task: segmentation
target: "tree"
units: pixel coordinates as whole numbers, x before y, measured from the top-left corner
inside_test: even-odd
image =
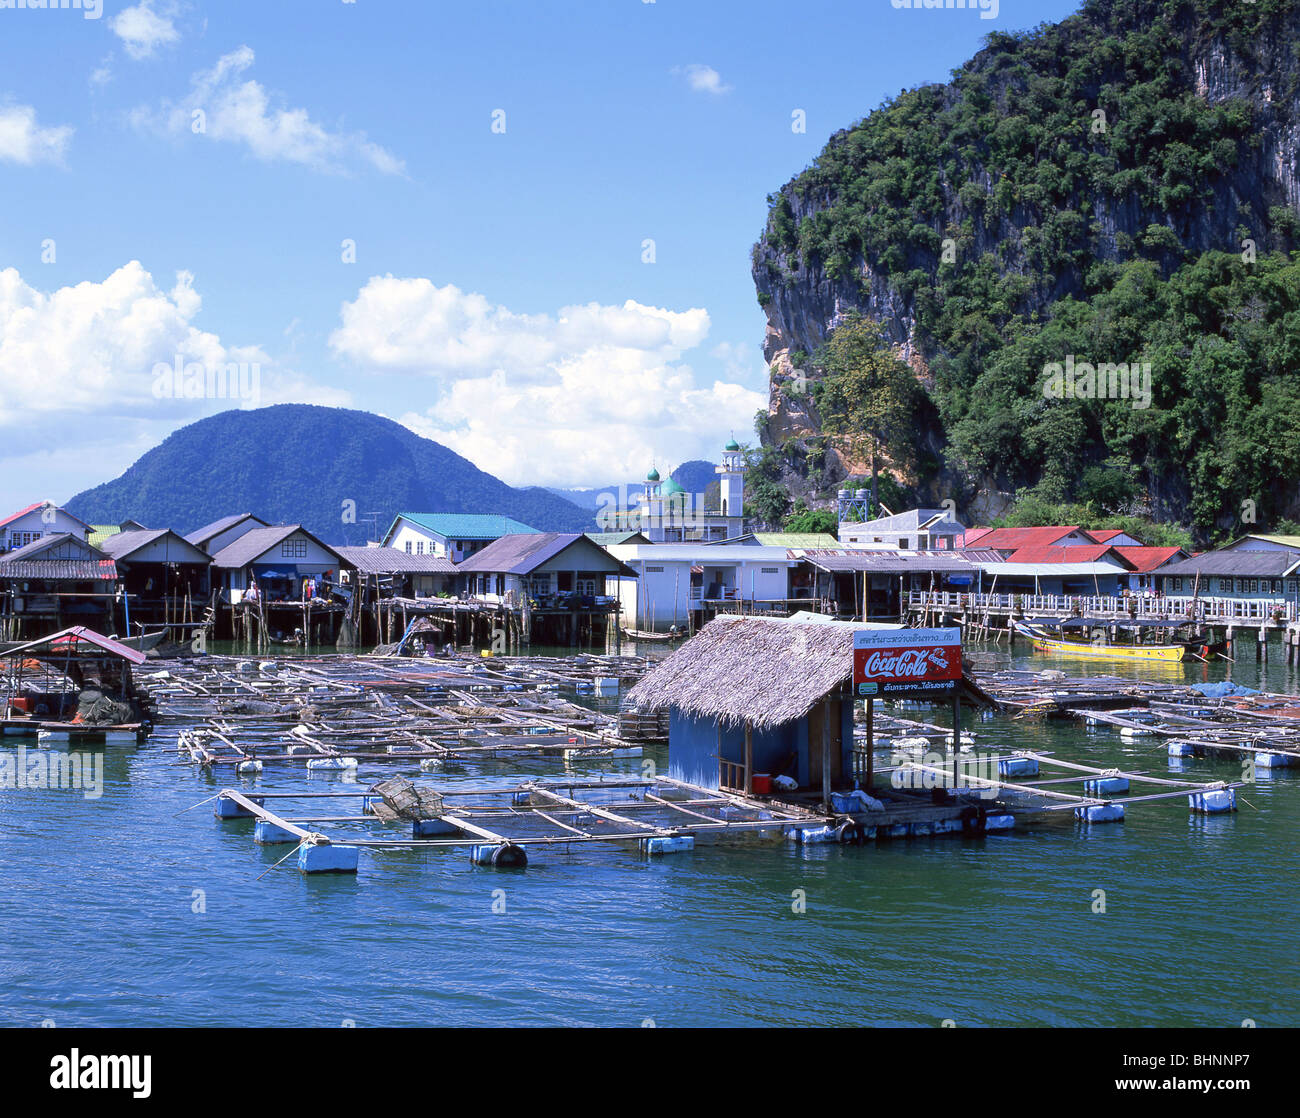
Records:
[[[853,311],[835,330],[818,353],[817,364],[826,374],[818,384],[817,402],[825,432],[843,438],[849,445],[855,458],[868,460],[871,471],[871,496],[873,508],[878,507],[880,465],[884,457],[904,468],[913,461],[912,436],[919,391],[912,369],[895,354],[878,323]]]
[[[838,530],[838,517],[833,509],[808,509],[802,500],[796,504],[792,515],[785,521],[784,530],[791,533],[821,533],[835,535]]]

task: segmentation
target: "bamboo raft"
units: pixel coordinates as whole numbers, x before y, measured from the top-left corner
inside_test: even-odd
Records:
[[[158,723],[177,722],[177,748],[204,767],[228,765],[244,772],[258,772],[268,765],[303,766],[309,769],[352,769],[361,761],[419,762],[427,770],[453,762],[516,760],[527,757],[604,759],[639,757],[643,749],[621,737],[618,717],[581,703],[611,700],[646,668],[638,657],[580,656],[567,661],[539,657],[421,660],[334,656],[317,660],[293,659],[255,661],[213,657],[174,665],[143,680],[156,703]]]
[[[1300,767],[1300,698],[1266,693],[1209,697],[1190,685],[1106,677],[1069,678],[1062,673],[1003,672],[981,679],[982,686],[1008,711],[1019,717],[1073,717],[1092,729],[1112,727],[1127,741],[1150,737],[1163,739],[1169,756],[1230,758],[1263,769]]]

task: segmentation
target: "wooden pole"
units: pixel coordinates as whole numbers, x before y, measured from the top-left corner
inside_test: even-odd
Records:
[[[874,696],[868,696],[865,701],[866,720],[867,764],[865,790],[871,795],[874,779]]]
[[[824,808],[829,811],[831,790],[830,775],[830,738],[829,723],[831,708],[829,699],[822,702],[822,729],[821,738],[822,760],[822,795]]]
[[[747,794],[752,794],[753,742],[752,737],[752,728],[749,722],[745,722],[744,759],[744,789]]]

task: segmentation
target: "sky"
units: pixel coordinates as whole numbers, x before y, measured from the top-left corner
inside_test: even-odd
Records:
[[[992,30],[1020,30],[1073,13],[1078,0],[985,0],[991,10],[900,8],[900,0],[277,0],[0,0],[0,510],[67,497],[115,477],[178,427],[224,410],[289,402],[351,407],[384,415],[446,445],[512,485],[598,486],[718,453],[730,436],[752,442],[754,414],[767,403],[763,316],[750,277],[750,250],[765,225],[768,196],[811,163],[830,137],[905,88],[948,78]]]

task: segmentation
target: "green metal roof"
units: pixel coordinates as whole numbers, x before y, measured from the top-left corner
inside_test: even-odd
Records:
[[[601,547],[615,546],[634,539],[649,542],[647,538],[639,531],[616,531],[612,532],[585,532],[586,537]]]
[[[685,494],[684,488],[670,476],[662,485],[660,492],[663,497],[669,497]]]
[[[734,437],[725,445],[724,450],[730,452],[734,452],[739,451],[740,448]]]
[[[87,541],[91,546],[97,547],[106,539],[121,532],[121,527],[116,524],[106,525],[92,524]]]
[[[494,540],[508,535],[521,534],[537,534],[538,530],[504,515],[492,514],[426,513],[401,512],[397,517],[449,539],[480,540]]]
[[[761,545],[801,549],[837,549],[842,546],[834,536],[824,533],[754,533],[755,537]]]
[[[651,471],[647,475],[647,481],[654,482],[658,482],[660,479],[660,475],[656,468],[652,467]]]

